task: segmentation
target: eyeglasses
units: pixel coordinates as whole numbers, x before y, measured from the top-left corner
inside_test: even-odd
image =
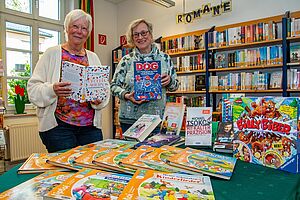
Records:
[[[148,31],[143,31],[141,32],[137,32],[133,33],[133,37],[136,38],[140,37],[138,36],[141,35],[143,37],[148,36],[146,35],[150,32]]]
[[[79,31],[77,30],[81,29],[81,31],[87,33],[88,32],[88,28],[84,26],[79,26],[74,24],[74,26],[73,24],[70,28],[76,31]]]

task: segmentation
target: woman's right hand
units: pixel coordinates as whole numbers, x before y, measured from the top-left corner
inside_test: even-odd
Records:
[[[124,96],[125,100],[128,100],[135,104],[138,104],[139,105],[145,102],[147,102],[147,100],[135,100],[134,97],[134,92],[130,92],[132,93],[126,93]]]
[[[72,90],[69,86],[72,84],[69,82],[57,82],[53,84],[53,89],[55,93],[58,97],[66,97],[71,95]]]

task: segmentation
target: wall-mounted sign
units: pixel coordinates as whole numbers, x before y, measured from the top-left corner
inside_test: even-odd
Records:
[[[125,35],[121,35],[123,36],[120,36],[120,45],[122,46],[127,44],[127,40]]]
[[[213,16],[217,16],[222,14],[223,13],[230,12],[232,9],[232,4],[231,0],[225,0],[227,1],[222,1],[220,4],[212,6],[211,5],[210,3],[206,4],[203,4],[201,8],[192,11],[187,13],[179,14],[176,17],[176,23],[191,23],[194,19],[198,19],[201,18],[202,15],[210,14]]]
[[[106,35],[100,34],[98,34],[98,44],[101,45],[107,45],[107,39]]]

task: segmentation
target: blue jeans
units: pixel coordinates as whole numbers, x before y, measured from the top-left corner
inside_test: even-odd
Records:
[[[58,124],[59,125],[54,128],[44,132],[39,132],[40,137],[43,143],[46,147],[49,153],[50,153],[66,149],[74,148],[74,147],[91,143],[102,140],[103,138],[102,132],[101,129],[99,129],[93,126],[77,126],[68,124],[58,119],[56,119]]]

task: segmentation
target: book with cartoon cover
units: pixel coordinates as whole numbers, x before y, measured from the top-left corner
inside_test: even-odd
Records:
[[[62,61],[62,76],[61,81],[66,82],[71,82],[72,95],[69,97],[77,101],[83,102],[88,101],[99,100],[103,101],[108,98],[110,88],[109,84],[109,80],[110,66],[86,66],[66,61]]]
[[[0,199],[3,200],[22,200],[20,199],[40,200],[42,199],[44,195],[54,188],[56,186],[60,184],[68,178],[74,174],[75,173],[68,172],[52,171],[48,171],[46,172],[26,181],[10,189],[5,191],[2,193],[0,193]]]
[[[234,129],[233,154],[236,158],[244,161],[294,173],[298,173],[300,170],[300,160],[299,156],[300,152],[299,125],[299,98],[295,97],[243,97],[233,99],[232,104]]]
[[[134,150],[133,149],[123,148],[122,147],[118,149],[114,149],[106,154],[99,157],[92,161],[92,163],[103,168],[103,170],[113,171],[118,172],[132,174],[136,171],[135,170],[127,167],[125,167],[120,164],[120,160],[126,157],[131,154]]]
[[[181,128],[184,114],[185,110],[185,105],[181,103],[167,102],[165,108],[164,114],[161,125],[160,133],[164,134],[175,135],[179,135],[180,133]]]
[[[100,147],[109,148],[114,149],[122,147],[125,148],[125,146],[129,148],[135,147],[133,146],[138,143],[135,141],[131,141],[115,139],[103,139],[105,140],[98,141],[94,143],[93,144]]]
[[[61,154],[59,153],[34,153],[30,155],[30,156],[21,166],[18,170],[18,174],[38,173],[41,173],[50,170],[65,170],[65,168],[63,168],[46,163],[46,159],[47,160],[55,156],[57,156]]]
[[[185,148],[185,149],[171,157],[167,158],[168,162],[170,165],[195,172],[217,177],[229,180],[233,173],[236,161],[236,158],[225,156],[218,154],[203,151],[190,148]]]
[[[120,195],[124,188],[128,183],[132,176],[127,175],[108,172],[92,169],[88,169],[86,168],[81,170],[68,179],[58,186],[53,189],[44,196],[44,200],[62,199],[67,200],[90,200],[94,199],[101,200],[99,199],[106,200],[117,200],[119,195]]]
[[[151,170],[137,170],[119,197],[119,200],[131,200],[140,199],[147,200],[160,199],[164,200],[187,199],[198,199],[215,200],[211,182],[210,177],[199,175],[190,175],[175,173],[171,173],[159,172]]]
[[[159,61],[137,61],[139,62],[134,62],[134,96],[135,100],[152,100],[161,99],[162,97],[161,75],[161,62]]]

